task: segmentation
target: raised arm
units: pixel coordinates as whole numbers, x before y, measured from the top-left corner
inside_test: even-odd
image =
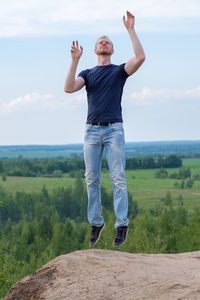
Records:
[[[78,40],[77,42],[73,41],[71,49],[71,56],[72,58],[70,67],[68,72],[66,78],[64,86],[64,91],[67,93],[71,93],[75,92],[79,90],[84,86],[85,82],[85,80],[81,77],[77,77],[75,80],[75,76],[78,63],[81,56],[83,52],[83,49],[81,45],[79,50]]]
[[[124,15],[123,18],[123,22],[130,36],[133,46],[135,56],[128,61],[125,66],[125,71],[126,69],[127,74],[131,75],[137,71],[144,61],[145,59],[145,54],[141,44],[136,34],[134,27],[135,22],[135,18],[128,10],[127,13],[127,17],[126,19]]]

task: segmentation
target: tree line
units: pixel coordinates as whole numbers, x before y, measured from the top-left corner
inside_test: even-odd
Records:
[[[0,159],[0,174],[10,176],[19,176],[30,177],[43,176],[62,177],[63,174],[69,173],[73,178],[76,171],[82,170],[82,175],[83,177],[85,167],[83,158],[33,158],[29,158],[17,157],[19,158]],[[154,158],[150,156],[140,157],[136,158],[134,157],[130,158],[126,158],[126,170],[141,169],[170,168],[176,168],[182,166],[182,160],[175,155],[170,155],[166,157],[162,157]],[[104,158],[102,162],[102,168],[108,169],[106,158]]]

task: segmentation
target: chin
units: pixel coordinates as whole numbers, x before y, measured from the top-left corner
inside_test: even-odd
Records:
[[[100,55],[104,55],[107,56],[105,55],[109,56],[113,54],[112,53],[108,51],[102,50],[103,51],[99,51],[95,54]]]

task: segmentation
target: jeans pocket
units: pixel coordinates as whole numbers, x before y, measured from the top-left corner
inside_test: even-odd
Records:
[[[111,129],[115,131],[122,131],[123,132],[124,131],[123,124],[120,122],[116,122],[118,123],[114,123],[110,125]]]

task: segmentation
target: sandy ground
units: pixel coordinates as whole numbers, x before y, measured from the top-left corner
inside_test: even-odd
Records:
[[[76,251],[69,254],[60,256],[51,261],[39,270],[19,281],[11,288],[4,300],[34,300],[38,299],[47,300],[123,300],[161,299],[165,300],[200,299],[200,251],[196,252],[177,254],[156,254],[152,255],[134,254],[124,252],[107,250],[91,249],[92,250]]]

